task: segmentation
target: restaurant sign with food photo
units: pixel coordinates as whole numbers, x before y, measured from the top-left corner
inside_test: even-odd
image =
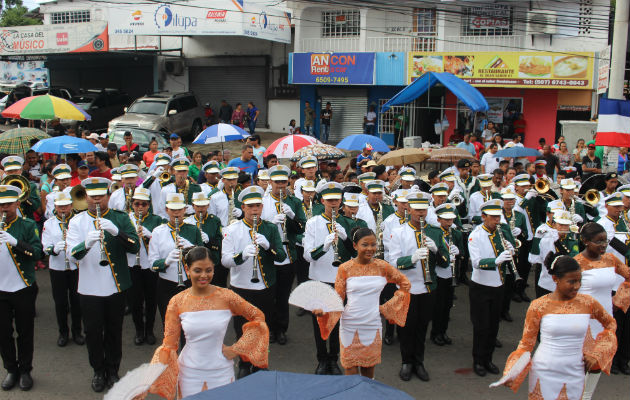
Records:
[[[449,72],[461,78],[474,86],[483,87],[497,87],[591,89],[593,78],[593,67],[594,53],[579,52],[581,53],[562,54],[543,52],[475,52],[471,53],[449,52],[410,52],[408,63],[408,82],[410,83],[427,72]]]

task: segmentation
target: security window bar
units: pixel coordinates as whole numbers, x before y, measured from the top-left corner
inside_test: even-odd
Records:
[[[55,12],[51,14],[51,24],[61,24],[74,23],[91,22],[90,10],[79,10],[77,11]]]
[[[579,32],[579,36],[587,36],[591,34],[591,25],[593,14],[593,0],[580,0]]]
[[[360,35],[360,12],[357,10],[338,10],[334,11],[322,11],[322,37],[331,38],[356,37]]]
[[[513,34],[513,10],[511,6],[498,4],[492,4],[474,7],[462,7],[462,13],[461,32],[462,36],[504,36]]]
[[[435,51],[435,36],[437,35],[436,20],[436,10],[431,8],[416,8],[414,11],[414,24],[413,28],[416,35],[413,42],[413,51]]]
[[[379,132],[384,133],[394,133],[396,125],[396,117],[405,112],[405,106],[392,106],[387,112],[378,114],[379,118],[378,124]],[[391,99],[379,99],[379,105],[378,110],[382,109],[382,106]]]

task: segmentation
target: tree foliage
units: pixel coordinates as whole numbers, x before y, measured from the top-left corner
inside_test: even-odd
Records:
[[[28,9],[24,7],[21,0],[0,0],[0,6],[2,9],[0,16],[0,26],[3,27],[19,26],[32,25],[38,25],[42,24],[42,20],[28,16]]]

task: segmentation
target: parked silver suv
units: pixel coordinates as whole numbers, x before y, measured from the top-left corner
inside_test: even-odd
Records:
[[[204,114],[203,108],[199,104],[195,95],[191,92],[177,93],[162,92],[142,97],[136,100],[125,110],[125,114],[110,121],[108,130],[130,128],[139,128],[178,134],[188,139],[192,139],[201,131]]]

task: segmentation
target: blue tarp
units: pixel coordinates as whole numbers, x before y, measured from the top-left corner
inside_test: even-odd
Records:
[[[442,84],[467,106],[474,112],[485,111],[489,109],[488,103],[482,94],[475,88],[463,80],[450,73],[444,72],[440,73],[434,72],[427,72],[397,94],[381,107],[381,112],[385,112],[392,106],[410,103],[425,93],[429,88],[434,86],[438,83]]]

